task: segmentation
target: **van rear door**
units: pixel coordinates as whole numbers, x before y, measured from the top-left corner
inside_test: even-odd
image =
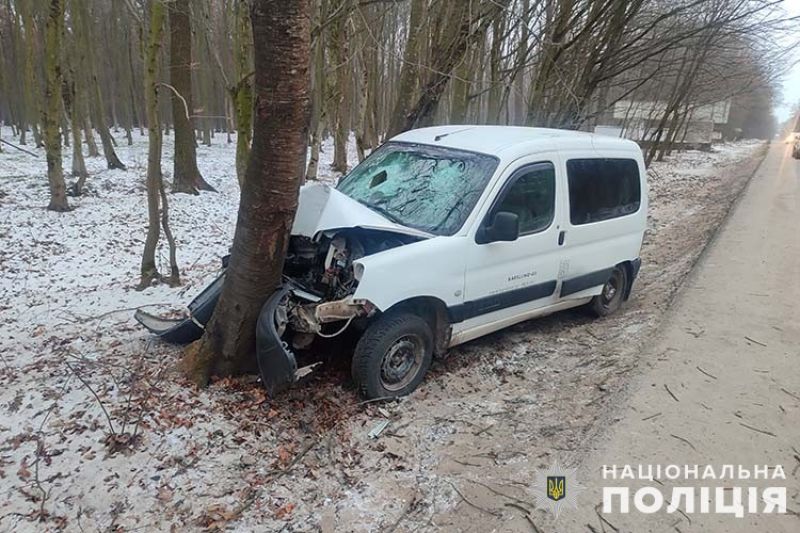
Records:
[[[644,167],[640,157],[626,151],[600,153],[593,151],[562,153],[563,171],[566,177],[565,214],[563,223],[562,248],[563,257],[560,270],[559,298],[578,299],[599,294],[616,264],[638,258],[646,222],[646,184],[644,180]]]

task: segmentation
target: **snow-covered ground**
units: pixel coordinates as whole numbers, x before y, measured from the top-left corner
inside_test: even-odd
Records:
[[[233,235],[239,198],[234,162],[234,144],[228,144],[220,133],[211,147],[198,146],[198,165],[203,175],[220,193],[197,196],[170,195],[170,220],[177,242],[183,284],[176,290],[160,284],[143,291],[136,291],[147,220],[144,178],[147,160],[146,138],[134,133],[134,146],[128,147],[120,134],[117,152],[129,171],[106,170],[104,157],[86,159],[91,176],[87,181],[88,190],[83,197],[69,198],[73,211],[63,214],[47,211],[48,191],[44,153],[29,146],[24,147],[40,154],[34,157],[7,146],[0,156],[0,232],[4,245],[0,251],[3,278],[0,287],[0,309],[13,326],[0,330],[0,349],[11,349],[20,352],[8,362],[14,366],[27,365],[35,354],[35,344],[26,344],[25,336],[57,333],[52,328],[89,320],[106,322],[127,321],[131,312],[119,310],[145,306],[175,305],[199,292],[220,267],[220,257],[226,254]],[[165,136],[163,169],[166,181],[171,177],[172,136]],[[168,271],[168,248],[162,235],[156,259],[162,272]],[[330,181],[337,178],[324,161],[320,168],[320,179]],[[68,173],[70,166],[70,149],[65,148],[64,167]],[[328,142],[322,156],[332,159],[332,148]],[[10,139],[11,128],[4,128],[2,138]],[[356,160],[354,147],[349,158]]]
[[[187,385],[174,368],[181,351],[154,341],[132,319],[133,309],[145,306],[152,311],[180,310],[217,272],[233,235],[239,191],[234,164],[234,147],[218,134],[211,147],[198,146],[198,165],[205,179],[220,192],[170,196],[171,224],[177,241],[182,286],[157,285],[142,291],[135,290],[146,227],[144,179],[147,151],[146,138],[135,133],[132,148],[118,135],[118,155],[129,171],[106,170],[104,158],[87,159],[90,176],[85,196],[70,199],[73,212],[49,213],[45,155],[38,149],[36,158],[4,145],[0,158],[0,433],[0,530],[83,529],[166,530],[173,526],[270,530],[286,526],[289,531],[379,530],[391,527],[397,517],[408,514],[407,526],[434,513],[451,512],[462,500],[437,477],[441,441],[460,433],[451,417],[466,407],[457,400],[462,393],[488,410],[498,385],[514,379],[509,369],[530,370],[531,332],[500,334],[458,350],[455,362],[439,365],[417,395],[389,406],[362,405],[349,385],[344,368],[327,371],[316,381],[276,402],[266,400],[255,379],[223,380],[200,392]],[[724,190],[745,182],[738,169],[750,164],[761,143],[743,142],[715,147],[712,153],[688,152],[654,165],[651,174],[651,219],[641,287],[651,287],[647,304],[665,305],[733,197]],[[566,319],[546,322],[540,334],[555,331],[558,343],[581,333],[586,323],[568,314]],[[392,419],[391,437],[376,443],[365,438],[375,420]],[[627,317],[638,317],[640,329],[657,321],[640,298]],[[327,143],[319,164],[323,180],[336,179],[329,167],[333,148]],[[171,173],[172,136],[165,137],[164,173],[168,180]],[[552,355],[564,347],[539,343],[536,349]],[[161,269],[167,266],[166,242],[158,250]],[[636,333],[637,325],[618,321],[615,328]],[[465,356],[489,363],[477,369]],[[426,444],[409,447],[411,434]],[[65,170],[70,168],[70,150],[65,148]],[[11,130],[4,127],[1,138],[11,140]]]

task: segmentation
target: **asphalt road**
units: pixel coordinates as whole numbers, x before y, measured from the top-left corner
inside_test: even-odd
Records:
[[[566,509],[556,522],[559,531],[676,531],[681,532],[800,531],[800,386],[800,161],[792,159],[789,144],[774,144],[729,217],[686,282],[651,346],[640,356],[647,368],[635,381],[619,419],[578,469],[579,482],[584,486],[577,509]],[[631,495],[643,486],[657,487],[666,499],[661,509],[652,514],[636,512],[631,497],[631,513],[620,514],[616,497],[612,513],[598,517],[603,485],[628,487]],[[638,465],[662,465],[662,475],[655,481],[602,479],[603,465],[618,465],[618,478],[627,463],[638,473]],[[698,465],[701,478],[708,464],[719,478],[725,465],[741,466],[752,474],[750,479],[683,479],[684,465]],[[787,514],[763,514],[762,489],[769,486],[787,487]],[[675,487],[694,487],[695,512],[688,513],[685,498],[676,502],[680,511],[665,512]],[[733,502],[737,486],[741,488],[743,516],[716,513],[716,487],[722,487],[724,509]],[[699,487],[711,487],[709,513],[700,513]],[[758,487],[757,512],[750,514],[747,487]],[[753,479],[754,466],[770,465],[768,479]],[[668,465],[680,465],[681,477],[670,480],[663,469]],[[781,465],[787,479],[774,478],[776,465]]]

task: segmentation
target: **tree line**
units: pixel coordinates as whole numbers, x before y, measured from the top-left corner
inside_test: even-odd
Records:
[[[785,18],[778,0],[313,0],[311,36],[312,119],[308,143],[313,156],[306,175],[314,178],[320,139],[329,134],[335,138],[335,167],[343,172],[350,165],[345,148],[349,132],[355,132],[359,157],[386,138],[403,130],[435,123],[489,123],[591,129],[620,101],[641,99],[664,101],[663,122],[680,122],[692,107],[727,98],[772,98],[772,81],[788,62],[787,47],[777,44],[796,21]],[[61,109],[55,118],[66,142],[81,138],[89,157],[98,155],[97,135],[110,168],[125,168],[114,152],[115,139],[108,129],[123,130],[129,144],[134,130],[148,128],[145,90],[147,13],[152,2],[162,3],[167,14],[158,54],[158,111],[165,133],[191,122],[196,141],[209,144],[215,135],[237,133],[237,173],[242,179],[252,134],[253,48],[249,0],[7,0],[0,8],[1,48],[0,117],[13,127],[21,145],[31,136],[38,147],[44,144],[47,72],[45,35],[49,16],[59,17],[61,80]],[[208,188],[191,163],[192,143],[179,142],[176,157],[184,162],[175,169],[175,190],[189,192]],[[85,175],[79,154],[74,152],[73,175]]]
[[[308,144],[312,155],[305,175],[315,178],[321,138],[331,134],[335,142],[334,168],[344,172],[348,167],[346,144],[351,131],[355,133],[359,159],[386,138],[410,128],[437,123],[497,123],[591,130],[621,101],[646,100],[663,102],[657,127],[647,133],[656,146],[653,154],[675,139],[663,138],[670,124],[679,124],[696,106],[733,97],[760,110],[773,98],[773,79],[788,65],[787,46],[778,44],[795,21],[786,19],[777,0],[313,0],[311,36],[312,117]],[[166,135],[173,129],[177,135],[173,189],[184,193],[209,189],[193,162],[194,142],[209,144],[217,134],[237,141],[237,174],[242,180],[252,136],[253,96],[253,48],[249,0],[7,0],[0,8],[1,47],[0,118],[14,129],[20,144],[44,145],[47,110],[63,136],[63,143],[73,142],[72,174],[78,178],[77,194],[87,178],[80,146],[91,156],[98,156],[97,135],[110,168],[126,168],[114,152],[116,138],[108,132],[122,130],[129,144],[134,130],[144,131],[149,125],[146,90],[148,13],[154,1],[163,4],[165,26],[157,54],[157,111]],[[58,34],[60,76],[49,80],[46,35],[49,27]],[[741,126],[751,126],[758,116],[738,116]],[[48,109],[48,95],[58,98],[59,109]],[[62,85],[48,94],[48,81]]]

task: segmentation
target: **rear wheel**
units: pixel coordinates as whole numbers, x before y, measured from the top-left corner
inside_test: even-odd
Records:
[[[607,316],[617,311],[623,302],[628,283],[628,277],[627,270],[623,265],[618,265],[613,270],[610,277],[604,285],[601,293],[593,298],[589,305],[594,314],[600,317]]]
[[[417,315],[407,312],[383,314],[369,326],[357,344],[354,352],[352,364],[352,375],[364,396],[369,399],[409,395],[421,383],[431,364],[433,348],[433,333],[428,323]]]

